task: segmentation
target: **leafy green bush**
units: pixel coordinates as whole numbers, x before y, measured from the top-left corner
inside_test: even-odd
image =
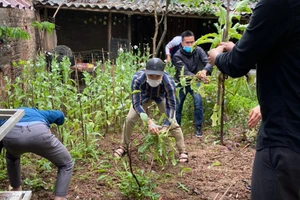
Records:
[[[169,131],[168,131],[164,133],[160,133],[159,135],[148,134],[145,136],[143,144],[139,147],[138,152],[143,156],[147,156],[146,152],[150,152],[153,157],[153,160],[157,161],[160,165],[164,167],[165,165],[169,163],[170,160],[173,165],[176,165],[175,153],[176,151],[174,145],[175,142],[173,137],[169,137]]]
[[[28,33],[17,27],[0,26],[0,41],[4,42],[4,43],[9,41],[10,40],[25,39],[29,39],[30,37],[29,33]]]

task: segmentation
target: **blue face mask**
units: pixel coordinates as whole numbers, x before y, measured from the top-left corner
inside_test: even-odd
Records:
[[[192,47],[188,46],[184,46],[183,49],[185,52],[190,53],[192,52]]]

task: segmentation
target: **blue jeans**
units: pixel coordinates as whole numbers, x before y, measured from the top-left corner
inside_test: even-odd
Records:
[[[179,92],[179,100],[177,99],[176,115],[176,119],[179,125],[181,125],[181,118],[183,105],[186,98],[186,96],[189,92],[192,96],[194,101],[194,116],[195,124],[196,128],[202,126],[203,112],[202,98],[200,94],[193,91],[190,86],[186,86],[185,88],[185,92],[184,93],[184,88],[181,88]],[[198,86],[200,87],[200,83]]]

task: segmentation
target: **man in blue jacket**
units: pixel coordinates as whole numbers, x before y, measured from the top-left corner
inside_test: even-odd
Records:
[[[195,41],[194,33],[188,30],[183,32],[181,36],[182,40],[180,48],[174,55],[172,59],[172,63],[176,68],[175,81],[180,82],[180,76],[182,69],[184,72],[184,76],[188,76],[192,77],[196,76],[199,80],[206,81],[206,76],[212,72],[212,66],[208,62],[207,56],[204,50],[200,47],[195,47],[193,50],[192,47]],[[196,137],[202,137],[202,125],[203,113],[202,98],[200,94],[192,90],[191,86],[188,81],[187,86],[180,88],[179,93],[179,99],[177,104],[176,113],[176,118],[177,122],[181,125],[181,118],[183,105],[187,95],[189,92],[192,96],[194,101],[194,114],[196,133]],[[200,83],[198,83],[198,87],[200,87]],[[181,87],[180,83],[179,85],[177,86]]]
[[[63,200],[67,193],[71,179],[74,163],[68,151],[65,147],[50,131],[50,124],[62,125],[64,122],[64,115],[61,111],[55,110],[40,110],[33,108],[25,108],[18,108],[24,110],[25,114],[20,120],[9,132],[2,140],[3,145],[6,150],[6,159],[9,181],[13,191],[18,191],[22,190],[21,183],[22,185],[20,167],[20,158],[23,153],[30,152],[34,153],[47,159],[55,165],[58,169],[54,193],[55,195],[54,200]],[[6,120],[0,120],[0,125],[4,124]]]
[[[251,200],[300,200],[300,80],[300,0],[260,0],[253,11],[250,22],[245,32],[239,42],[234,45],[233,43],[223,43],[218,47],[209,52],[210,63],[217,66],[221,72],[232,77],[239,77],[245,75],[253,66],[257,65],[257,94],[262,116],[262,119],[257,139],[255,160],[253,166],[251,190]],[[223,53],[224,50],[228,52]]]

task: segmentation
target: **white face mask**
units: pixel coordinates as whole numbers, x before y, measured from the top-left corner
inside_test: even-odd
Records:
[[[152,87],[157,87],[162,81],[162,79],[157,80],[147,79],[147,83]]]

